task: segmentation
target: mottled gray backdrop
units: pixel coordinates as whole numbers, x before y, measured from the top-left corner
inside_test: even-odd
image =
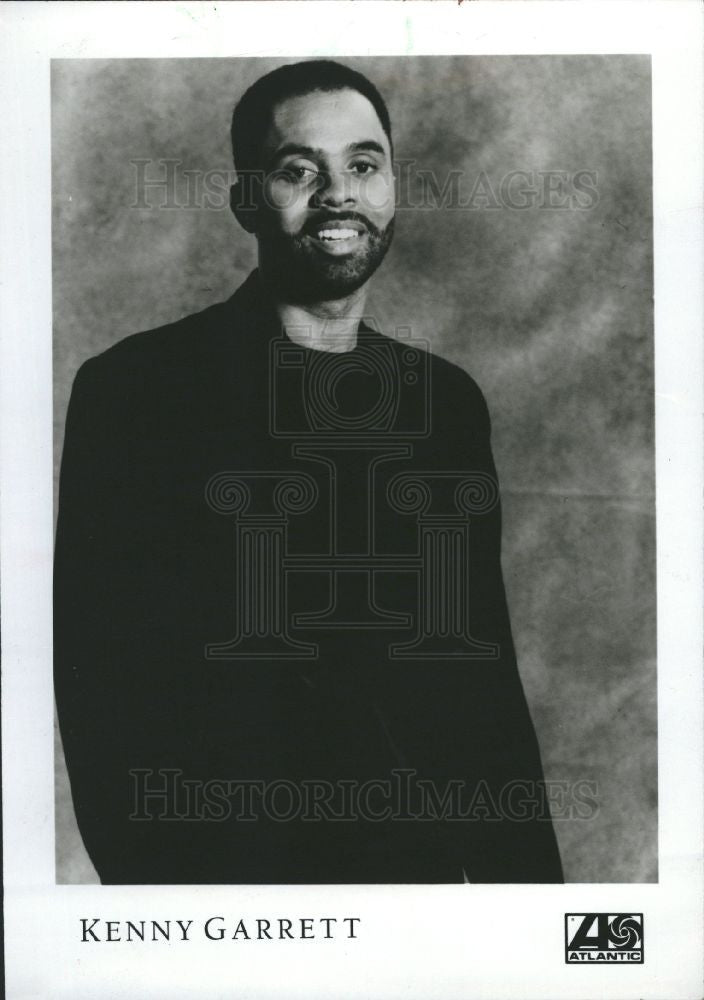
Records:
[[[488,397],[504,505],[504,568],[519,663],[540,740],[548,780],[598,782],[599,813],[590,820],[561,820],[556,825],[568,882],[657,880],[657,810],[654,459],[650,59],[638,56],[345,58],[376,81],[390,106],[397,156],[415,163],[406,192],[416,204],[423,190],[417,170],[433,171],[439,186],[428,206],[399,210],[395,243],[375,282],[369,306],[387,334],[404,325],[430,341],[433,350],[471,371]],[[55,407],[57,468],[61,450],[65,411],[73,377],[81,361],[133,332],[175,320],[230,295],[255,264],[255,241],[240,230],[226,208],[190,207],[185,171],[230,171],[229,121],[234,101],[252,81],[281,62],[267,59],[54,60],[52,74]],[[61,749],[57,738],[57,882],[96,881],[75,825]],[[569,194],[578,171],[595,171],[598,202],[589,209],[540,206],[541,172],[562,171]],[[176,207],[158,209],[167,195],[150,188],[136,209],[138,171],[153,179],[173,168],[179,177]],[[501,204],[500,181],[513,171],[525,171],[525,210]],[[454,208],[452,185],[442,188],[452,170],[461,171],[458,192],[471,208]],[[182,161],[170,169],[161,160]]]

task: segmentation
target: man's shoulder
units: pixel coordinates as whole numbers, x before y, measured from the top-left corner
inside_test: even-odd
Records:
[[[172,322],[143,330],[125,337],[85,362],[79,373],[80,381],[97,379],[106,385],[115,382],[122,384],[131,377],[145,383],[151,374],[162,382],[168,381],[169,373],[178,376],[189,370],[195,375],[200,367],[217,365],[233,346],[239,347],[246,338],[247,331],[258,323],[261,304],[257,291],[258,283],[255,271],[244,280],[230,297]]]
[[[409,377],[417,384],[418,379],[425,380],[436,405],[452,408],[458,405],[466,412],[468,408],[481,411],[482,415],[488,410],[484,394],[475,378],[462,366],[453,362],[434,351],[429,341],[416,338],[392,337],[373,329],[369,334],[371,342],[385,345],[395,356],[404,378]]]
[[[152,363],[167,365],[181,360],[187,363],[204,350],[212,350],[218,334],[224,329],[227,321],[228,302],[220,302],[174,321],[126,336],[101,352],[89,358],[86,367],[95,372],[123,371],[135,367],[142,369]]]

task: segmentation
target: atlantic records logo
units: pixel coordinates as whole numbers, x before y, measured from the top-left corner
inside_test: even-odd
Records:
[[[610,913],[567,913],[565,917],[565,961],[569,964],[644,964],[643,913],[614,914]]]

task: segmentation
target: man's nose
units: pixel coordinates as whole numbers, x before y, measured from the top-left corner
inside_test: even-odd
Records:
[[[349,179],[344,172],[331,170],[321,174],[319,184],[313,196],[314,205],[325,205],[329,207],[341,207],[354,203],[354,198],[352,194]]]

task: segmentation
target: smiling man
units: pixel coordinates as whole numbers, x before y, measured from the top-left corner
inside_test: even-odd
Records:
[[[461,369],[426,353],[416,341],[382,336],[365,312],[368,283],[390,248],[394,224],[393,149],[388,110],[374,85],[353,70],[327,60],[285,66],[255,82],[234,110],[232,134],[237,180],[230,195],[235,218],[257,241],[259,266],[229,300],[169,326],[127,338],[81,367],[72,392],[62,466],[55,580],[55,679],[59,717],[79,829],[103,883],[555,882],[562,878],[536,738],[517,671],[500,566],[500,511],[486,405],[477,384]]]
[[[394,186],[389,115],[376,89],[362,75],[327,61],[298,64],[268,75],[251,88],[234,111],[232,131],[235,165],[241,180],[233,190],[233,208],[243,227],[258,237],[260,280],[273,297],[285,327],[309,326],[310,346],[343,351],[355,342],[356,328],[364,309],[368,280],[381,263],[392,241],[394,221]],[[256,211],[249,213],[241,208],[247,178]],[[354,322],[328,324],[346,317],[357,317]],[[331,343],[319,344],[318,339],[326,334]]]

